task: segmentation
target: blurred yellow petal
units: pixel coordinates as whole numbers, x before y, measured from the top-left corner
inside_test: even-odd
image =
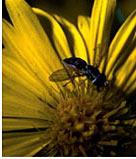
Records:
[[[131,92],[132,91],[136,90],[136,59],[135,61],[136,57],[136,49],[134,49],[133,52],[132,51],[130,55],[122,67],[118,69],[116,73],[115,74],[116,79],[115,84],[127,94],[128,94],[128,91],[129,93],[131,88]],[[131,86],[132,84],[133,82],[133,86]]]
[[[9,91],[9,93],[6,92],[6,95],[4,91],[3,92],[3,117],[16,117],[33,118],[48,120],[52,120],[55,119],[55,110],[49,106],[46,102],[42,102],[39,100],[30,96],[28,97],[22,96],[19,94],[14,94]],[[23,92],[23,89],[22,90]]]
[[[52,71],[51,72],[51,68],[47,63],[48,60],[44,60],[41,56],[40,51],[35,53],[37,53],[37,56],[34,55],[32,50],[25,45],[24,41],[22,41],[20,35],[18,35],[14,28],[5,20],[3,20],[3,39],[4,45],[9,53],[9,54],[13,54],[11,55],[21,64],[28,73],[39,81],[43,85],[47,87],[49,82],[48,78]],[[54,88],[58,89],[54,83],[50,83],[52,84]],[[53,66],[55,71],[57,67],[55,67],[54,68],[55,64],[54,62]],[[60,66],[59,67],[59,68],[63,67],[60,65],[62,65],[59,61]],[[35,46],[34,45],[32,49],[35,50]],[[53,60],[52,60],[51,63],[55,61]]]
[[[85,43],[87,49],[88,63],[90,63],[91,59],[91,54],[89,54],[91,50],[91,49],[90,45],[91,41],[90,37],[88,36],[90,33],[90,17],[79,16],[78,19],[78,28],[84,40],[84,44]]]
[[[52,47],[50,42],[39,21],[35,14],[27,3],[23,0],[6,0],[6,5],[10,16],[16,31],[17,35],[16,45],[18,46],[18,49],[20,49],[20,54],[24,54],[26,59],[25,58],[26,62],[28,58],[29,62],[30,65],[30,63],[36,66],[34,67],[32,68],[34,69],[40,67],[38,62],[36,61],[40,61],[40,65],[44,68],[43,69],[49,72],[51,69],[52,71],[54,70],[61,67],[61,64],[57,55]],[[57,61],[55,62],[55,64],[53,60]],[[49,67],[44,67],[47,66]]]
[[[115,37],[114,38],[110,46],[108,56],[107,62],[108,61],[106,68],[106,74],[109,79],[113,78],[112,77],[112,74],[113,70],[117,67],[118,61],[119,63],[122,59],[122,56],[126,57],[124,60],[124,63],[126,59],[127,61],[127,56],[130,54],[129,47],[130,45],[132,48],[135,47],[136,37],[135,38],[136,24],[136,9],[127,19],[119,30]]]
[[[52,33],[50,36],[54,39],[52,39],[56,49],[57,49],[57,53],[58,51],[59,56],[61,59],[62,60],[67,57],[71,57],[72,56],[68,45],[67,40],[63,31],[58,22],[50,15],[44,11],[41,10],[37,8],[33,8],[33,10],[37,15],[42,17],[42,21],[44,17],[45,21],[47,17],[47,19],[48,19],[52,26],[51,25]],[[45,29],[47,30],[46,27]]]
[[[24,156],[27,157],[35,155],[35,154],[46,146],[50,143],[50,139],[47,139],[49,138],[44,135],[46,134],[48,137],[48,133],[50,133],[45,131],[42,131],[38,132],[28,132],[24,133],[22,132],[20,136],[20,133],[7,133],[3,134],[3,156],[6,157],[24,157]]]
[[[94,66],[99,65],[101,57],[102,58],[103,54],[104,56],[107,52],[109,42],[110,32],[111,27],[114,14],[114,13],[116,2],[115,0],[95,0],[92,12],[90,23],[91,30],[90,35],[91,41],[90,46],[91,44],[91,51],[90,53],[92,57],[91,62],[91,64],[96,65]]]
[[[48,120],[52,120],[55,119],[55,104],[53,105],[50,100],[50,104],[46,99],[38,98],[38,97],[36,98],[32,93],[26,92],[28,91],[24,88],[20,86],[20,90],[14,91],[15,90],[10,88],[7,88],[11,86],[7,86],[3,85],[3,117],[18,117],[35,118]],[[17,84],[13,86],[17,88],[15,89],[19,89],[18,84],[14,83],[12,83],[8,80],[10,83],[11,84]]]
[[[87,57],[88,59],[87,55],[86,48],[84,44],[84,42],[80,34],[74,25],[67,21],[67,20],[56,15],[55,16],[55,17],[58,21],[66,30],[66,32],[67,30],[72,39],[71,38],[71,43],[72,41],[71,46],[70,44],[72,50],[73,56],[82,58],[83,59],[86,61],[88,60]]]
[[[49,122],[49,121],[41,119],[29,118],[18,118],[12,117],[14,118],[10,117],[12,118],[8,117],[3,117],[2,123],[3,125],[3,131],[7,131],[18,130],[26,130],[27,132],[27,129],[33,129],[44,128],[44,129],[49,127],[52,123]]]
[[[3,56],[3,75],[5,75],[5,78],[3,80],[4,83],[10,85],[8,86],[12,87],[13,82],[18,83],[23,87],[30,92],[31,92],[38,98],[44,99],[45,98],[49,101],[54,103],[53,100],[53,98],[49,95],[49,91],[47,85],[42,85],[44,84],[40,81],[36,79],[37,76],[35,76],[35,78],[25,70],[21,65],[14,60],[5,56]],[[16,86],[17,85],[14,85],[14,89],[17,89]],[[8,81],[9,79],[11,82],[10,84]],[[44,80],[45,82],[47,78],[45,78]]]
[[[9,50],[8,52],[6,48],[3,48],[2,51],[2,55],[9,57],[14,58],[14,56]],[[2,57],[3,59],[3,56]]]
[[[17,81],[25,87],[23,88],[27,88],[36,95],[39,96],[40,96],[40,95],[44,89],[39,82],[35,79],[24,69],[15,61],[9,58],[5,57],[3,57],[3,74],[12,80]]]
[[[124,88],[124,92],[126,92],[126,95],[130,95],[130,94],[135,92],[136,88],[136,80],[135,75],[136,77],[136,72],[132,73],[134,74],[133,77],[134,75],[134,80],[128,85],[130,86],[125,89]]]
[[[15,30],[15,29],[9,22],[4,19],[2,21],[2,36],[3,44],[5,48],[2,50],[3,54],[3,56],[6,56],[11,57],[15,60],[16,59],[20,64],[21,65],[28,71],[28,70],[30,71],[24,60],[24,58],[19,54],[17,44],[16,46],[17,36]]]

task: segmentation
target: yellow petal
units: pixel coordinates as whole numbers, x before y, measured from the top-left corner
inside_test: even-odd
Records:
[[[38,19],[32,10],[27,3],[23,0],[6,0],[6,5],[10,16],[12,21],[15,28],[16,33],[17,37],[15,41],[13,40],[15,44],[16,44],[20,54],[23,54],[26,61],[27,63],[28,61],[31,66],[33,63],[33,67],[35,65],[34,69],[40,67],[37,65],[42,65],[40,66],[44,68],[43,69],[49,72],[60,68],[61,66],[61,64],[57,55],[52,47],[50,42],[40,23]]]
[[[3,56],[3,116],[20,117],[35,118],[50,119],[48,120],[54,119],[55,115],[54,114],[54,110],[50,107],[56,107],[56,98],[55,93],[50,94],[51,92],[47,88],[42,86],[40,82],[34,78],[22,67],[15,61],[9,57]]]
[[[68,34],[68,37],[70,41],[68,41],[71,48],[72,49],[74,50],[72,52],[73,56],[81,58],[85,60],[85,61],[89,60],[87,58],[87,54],[85,45],[83,40],[80,34],[74,25],[67,21],[67,20],[56,15],[55,16],[55,17],[62,26],[64,27]]]
[[[78,19],[78,28],[83,38],[85,45],[87,49],[88,63],[90,63],[91,59],[91,54],[89,54],[91,51],[91,47],[90,46],[91,40],[89,36],[88,36],[90,33],[90,18],[88,17],[83,16],[79,16]]]
[[[55,68],[52,70],[56,71],[57,69],[57,67],[55,67],[56,60],[55,59],[55,63],[53,59],[50,62],[50,59],[46,60],[43,59],[41,53],[36,51],[35,48],[36,44],[32,49],[34,50],[31,50],[31,48],[28,48],[27,44],[24,44],[24,41],[21,40],[21,36],[17,34],[17,33],[13,27],[5,20],[3,20],[3,41],[8,53],[6,54],[12,54],[12,55],[28,73],[45,86],[53,85],[54,88],[58,89],[56,86],[56,84],[52,82],[53,83],[49,82],[49,75],[54,71],[51,71],[51,67],[47,64],[47,61],[51,63],[54,62],[54,64],[51,65]],[[60,66],[58,69],[62,67],[60,61],[57,60],[58,61]],[[32,54],[34,53],[35,51],[37,55]],[[41,43],[41,47],[42,49],[42,45]]]
[[[4,50],[3,48],[3,53],[4,55],[16,58],[19,60],[20,59],[19,54],[18,54],[16,49],[16,45],[13,45],[12,40],[16,37],[15,34],[16,34],[15,31],[14,27],[8,22],[7,21],[3,19],[2,22],[2,42],[5,48]],[[9,51],[7,51],[7,47],[10,51],[10,49],[11,47],[14,51],[13,52]]]
[[[130,94],[130,87],[132,87],[131,90],[131,91],[136,90],[136,60],[135,62],[136,56],[136,49],[134,49],[132,53],[130,55],[127,60],[122,66],[122,67],[117,70],[114,75],[116,77],[115,84],[115,85],[119,87],[126,93],[129,93],[127,92],[128,90]],[[130,85],[132,85],[132,84],[133,82],[133,86]]]
[[[4,88],[3,89],[3,117],[16,117],[29,118],[42,119],[52,121],[55,119],[56,115],[56,111],[54,110],[52,105],[47,103],[46,101],[44,102],[43,102],[40,100],[31,96],[23,96],[20,94],[16,92],[12,93],[14,92],[8,89]],[[23,88],[22,91],[24,91]]]
[[[7,131],[20,130],[24,130],[28,131],[25,129],[32,129],[45,128],[43,129],[50,127],[51,123],[49,121],[38,119],[22,118],[18,118],[12,117],[14,118],[4,117],[2,121],[3,126],[2,129],[3,131]]]
[[[10,87],[13,88],[13,83],[15,84],[14,88],[15,90],[19,88],[15,86],[18,84],[23,87],[34,95],[38,98],[45,99],[45,96],[47,100],[54,103],[53,100],[53,99],[50,95],[50,91],[48,91],[52,89],[47,85],[48,83],[48,79],[47,77],[43,79],[46,83],[47,84],[43,84],[39,79],[38,76],[40,73],[34,76],[33,76],[26,70],[15,60],[12,59],[5,56],[3,56],[3,75],[5,75],[5,77],[3,79],[3,83],[4,83]],[[10,81],[11,83],[7,82]],[[54,94],[56,94],[55,91]],[[21,91],[20,89],[19,91]]]
[[[9,50],[8,52],[6,48],[3,48],[2,51],[2,55],[5,56],[9,57],[14,58],[14,56]]]
[[[135,36],[136,26],[136,9],[127,19],[119,30],[115,37],[114,38],[110,46],[109,50],[108,59],[108,63],[106,67],[106,74],[109,79],[112,78],[112,73],[118,65],[122,59],[123,57],[124,59],[124,63],[126,59],[127,61],[127,55],[128,57],[131,52],[130,50],[132,47],[132,50],[135,45],[136,40],[134,36]],[[130,49],[128,48],[130,47]]]
[[[55,45],[55,49],[56,48],[60,58],[63,59],[67,57],[71,57],[72,56],[68,45],[66,37],[61,27],[57,21],[50,15],[44,11],[40,9],[36,8],[33,8],[33,10],[39,17],[39,19],[42,18],[42,21],[44,17],[45,23],[47,18],[49,20],[48,23],[50,22],[51,24],[51,28],[49,28],[53,30],[50,30],[51,34],[50,37],[51,35],[51,41],[53,38],[53,44]],[[46,25],[46,23],[44,24]],[[46,30],[46,26],[45,27]]]
[[[27,118],[31,118],[47,120],[52,121],[55,119],[55,110],[54,110],[48,106],[48,105],[41,102],[33,98],[33,101],[30,96],[30,99],[24,97],[20,97],[20,96],[15,94],[13,95],[7,93],[7,91],[5,95],[4,90],[3,93],[3,117],[14,117]],[[36,103],[33,103],[34,102]]]
[[[52,101],[48,94],[47,95],[49,97],[47,98],[46,95],[46,94],[41,96],[43,97],[38,96],[35,94],[36,92],[31,91],[31,86],[29,87],[28,88],[23,85],[23,83],[19,83],[19,81],[15,81],[7,76],[3,75],[3,113],[3,117],[18,117],[35,118],[49,120],[53,120],[55,117],[55,109],[54,109],[56,101],[55,102],[53,98]],[[48,98],[51,100],[48,102]],[[26,84],[27,86],[27,81]],[[13,75],[15,75],[14,73]],[[22,78],[21,80],[23,80]],[[53,101],[53,105],[52,103]]]
[[[134,79],[132,83],[131,81],[131,85],[130,83],[129,87],[125,88],[124,91],[126,94],[127,95],[128,95],[135,92],[136,88],[136,79]],[[135,74],[133,75],[136,76],[136,72],[132,74]],[[135,77],[134,77],[134,78],[135,78]]]
[[[91,38],[91,44],[90,42],[91,47],[91,51],[92,61],[91,63],[95,65],[99,65],[99,64],[101,57],[107,53],[108,43],[109,43],[110,31],[112,23],[114,12],[116,1],[114,0],[95,0],[93,8],[90,23],[91,21],[91,30],[90,34]]]
[[[50,142],[49,135],[48,137],[49,132],[43,131],[39,131],[41,132],[37,132],[15,133],[16,132],[10,133],[3,133],[3,156],[6,157],[24,157],[30,157],[34,155],[49,144]],[[46,133],[46,137],[45,135]]]

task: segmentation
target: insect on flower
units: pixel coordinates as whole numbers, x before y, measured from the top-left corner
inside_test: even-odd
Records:
[[[91,80],[94,85],[96,85],[98,91],[99,91],[101,87],[107,86],[108,82],[104,73],[100,73],[97,67],[91,66],[93,65],[88,65],[83,59],[75,57],[69,57],[71,58],[67,58],[62,61],[63,64],[66,69],[60,69],[52,73],[49,78],[51,80],[49,81],[58,82],[63,81],[71,79],[73,80],[74,78],[82,76],[86,76],[88,80]],[[71,83],[69,82],[64,85]]]

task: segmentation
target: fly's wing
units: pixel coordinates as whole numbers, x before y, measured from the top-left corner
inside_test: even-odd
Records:
[[[71,71],[67,70],[67,71],[64,69],[60,69],[54,72],[49,76],[49,80],[55,82],[64,81],[70,79],[72,77],[73,71],[69,70]]]

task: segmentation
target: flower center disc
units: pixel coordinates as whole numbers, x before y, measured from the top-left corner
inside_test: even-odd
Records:
[[[109,118],[116,114],[116,113],[120,109],[126,105],[124,104],[126,103],[122,104],[122,99],[119,100],[115,97],[113,98],[111,93],[108,90],[108,94],[106,94],[106,90],[103,89],[101,92],[98,92],[95,87],[91,85],[91,88],[89,85],[89,89],[85,91],[85,87],[81,88],[80,86],[75,90],[76,94],[76,96],[71,94],[74,92],[68,93],[71,91],[68,89],[66,90],[66,94],[70,94],[64,99],[63,98],[57,108],[57,114],[58,120],[53,128],[52,127],[53,133],[53,142],[55,142],[58,147],[59,151],[59,155],[66,156],[87,156],[91,153],[91,156],[96,156],[103,155],[98,153],[99,152],[103,151],[104,149],[103,145],[107,145],[116,146],[118,142],[118,141],[113,139],[105,134],[109,133],[116,130],[116,125],[118,122],[117,120],[113,122],[109,122]],[[118,108],[116,107],[119,106]]]

